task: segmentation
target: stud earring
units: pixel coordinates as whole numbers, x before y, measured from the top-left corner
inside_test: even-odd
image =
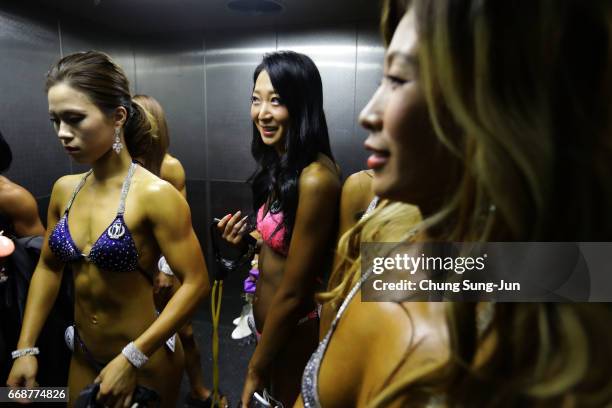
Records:
[[[113,150],[119,155],[123,147],[123,145],[121,142],[120,136],[120,132],[119,128],[115,128],[115,133],[114,131],[115,138],[114,142],[112,146]]]

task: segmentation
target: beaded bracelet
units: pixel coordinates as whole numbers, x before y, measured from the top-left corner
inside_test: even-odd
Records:
[[[11,352],[12,359],[16,359],[24,356],[31,355],[36,355],[40,354],[40,351],[38,347],[32,347],[30,348],[26,348],[15,350]]]
[[[141,351],[135,346],[134,342],[131,342],[123,348],[122,353],[126,358],[133,366],[137,368],[141,368],[148,361],[148,357]]]

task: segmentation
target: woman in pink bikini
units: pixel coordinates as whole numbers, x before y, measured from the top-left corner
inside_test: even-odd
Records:
[[[249,365],[241,401],[245,406],[255,392],[265,389],[286,406],[292,406],[298,395],[303,368],[317,344],[319,320],[314,294],[325,270],[330,267],[338,220],[338,202],[341,190],[339,169],[333,159],[323,107],[322,84],[318,69],[309,57],[293,52],[284,51],[267,54],[255,71],[251,110],[253,125],[252,152],[258,166],[250,180],[258,232],[262,238],[259,260],[260,273],[253,305],[255,321],[259,342]],[[248,230],[247,218],[238,213],[224,216],[218,225],[226,240],[237,245],[243,245],[242,237]]]

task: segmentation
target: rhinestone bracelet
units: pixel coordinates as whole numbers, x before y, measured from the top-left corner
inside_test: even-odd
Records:
[[[148,357],[143,353],[135,346],[134,342],[131,342],[123,348],[122,353],[133,366],[137,368],[141,368],[148,361]]]
[[[24,356],[31,355],[37,355],[41,352],[40,351],[38,347],[33,347],[29,348],[25,348],[16,350],[11,352],[12,359],[16,359]]]

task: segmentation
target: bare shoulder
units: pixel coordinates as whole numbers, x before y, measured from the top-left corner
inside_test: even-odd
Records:
[[[443,302],[419,302],[397,301],[393,299],[402,297],[390,292],[384,301],[374,302],[360,302],[362,309],[359,313],[374,319],[378,316],[376,330],[390,335],[379,336],[375,333],[371,334],[377,338],[372,341],[380,343],[384,350],[391,343],[404,346],[419,344],[419,347],[436,348],[436,353],[441,353],[440,347],[448,347],[448,334],[446,317],[447,311],[447,304]],[[389,280],[395,280],[391,275],[387,275]]]
[[[0,201],[0,209],[2,212],[9,213],[13,209],[25,207],[29,207],[33,204],[36,207],[36,201],[32,194],[27,190],[18,184],[4,177],[3,176],[0,185],[0,195],[2,198]]]
[[[138,171],[135,175],[137,182],[135,186],[140,205],[148,211],[156,212],[173,211],[185,201],[178,191],[174,187],[173,185],[145,169],[139,166]]]
[[[16,200],[14,199],[33,197],[31,193],[27,190],[18,184],[12,181],[5,177],[0,177],[0,194],[2,194],[3,201],[8,200]]]
[[[342,195],[343,201],[349,200],[352,203],[359,207],[367,206],[374,196],[374,195],[371,189],[372,177],[365,171],[361,171],[351,175],[346,179],[342,188]]]
[[[369,192],[371,188],[372,177],[367,171],[363,170],[358,172],[354,173],[347,177],[344,183],[343,188],[343,192],[353,193],[360,192],[364,191]]]
[[[328,166],[318,161],[314,161],[303,169],[299,179],[300,194],[305,191],[314,193],[333,192],[339,193],[341,189],[341,182],[338,173],[334,171]]]
[[[356,314],[363,316],[364,319],[380,317],[380,321],[377,321],[376,328],[372,335],[375,335],[383,327],[387,333],[395,333],[409,341],[416,335],[418,336],[436,334],[437,337],[446,331],[445,324],[445,302],[401,302],[389,301],[369,302],[359,299],[360,301],[354,301],[356,308]]]
[[[85,177],[86,173],[79,174],[72,174],[63,176],[56,180],[53,186],[50,205],[63,205],[67,202],[81,180]]]
[[[155,175],[143,167],[139,167],[137,172],[134,177],[137,181],[136,186],[140,198],[141,196],[144,200],[161,199],[169,195],[172,196],[171,192],[176,192],[173,186],[167,181]]]
[[[165,171],[184,171],[184,169],[181,163],[178,159],[174,157],[169,154],[166,154],[163,159],[162,164],[162,173]]]
[[[167,180],[167,177],[175,177],[182,174],[184,175],[184,168],[180,161],[176,158],[168,154],[167,153],[164,157],[161,168],[161,177]]]
[[[448,361],[450,354],[448,335],[445,317],[445,304],[440,302],[407,302],[403,303],[387,302],[363,302],[367,311],[362,312],[372,321],[376,321],[377,332],[370,334],[371,347],[368,364],[369,369],[364,380],[365,389],[369,390],[369,399],[387,386],[398,381],[415,381],[432,372]]]
[[[163,160],[160,172],[160,177],[165,180],[169,182],[176,188],[180,191],[180,190],[184,188],[185,182],[185,172],[184,168],[179,160],[173,157],[166,153]]]
[[[64,175],[55,181],[53,189],[59,193],[66,191],[72,192],[79,182],[84,178],[87,173],[81,173],[79,174],[74,174]]]
[[[347,320],[355,321],[351,325],[355,331],[360,332],[360,337],[374,348],[389,348],[390,339],[395,345],[408,345],[412,341],[414,329],[412,322],[412,317],[406,313],[405,309],[402,305],[395,302],[366,302],[356,298],[351,304],[352,311],[347,311]],[[366,322],[371,322],[368,324],[363,324]]]

